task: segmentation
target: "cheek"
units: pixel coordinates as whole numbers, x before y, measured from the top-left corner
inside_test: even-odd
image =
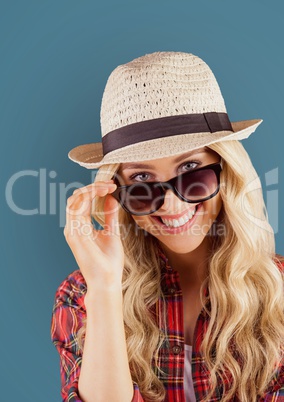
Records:
[[[206,212],[206,216],[211,217],[209,218],[215,219],[218,215],[222,207],[222,200],[220,195],[219,192],[216,196],[211,199],[204,202],[203,205],[204,209]]]
[[[146,229],[150,222],[149,218],[146,216],[133,216],[132,214],[132,217],[136,224],[140,227],[144,229]]]
[[[156,237],[159,233],[159,229],[148,216],[133,216],[132,214],[132,217],[136,224],[138,228],[144,230],[144,231],[149,233]]]

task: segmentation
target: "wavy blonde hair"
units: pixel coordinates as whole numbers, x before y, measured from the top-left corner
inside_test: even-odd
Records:
[[[276,258],[273,231],[268,222],[260,181],[247,153],[239,141],[224,141],[207,146],[222,157],[223,165],[220,190],[223,205],[217,221],[224,226],[223,235],[216,235],[213,242],[211,258],[208,262],[208,277],[200,293],[203,305],[206,305],[203,289],[208,285],[210,297],[209,326],[201,346],[201,351],[210,374],[211,389],[203,401],[209,401],[216,387],[222,385],[225,392],[222,402],[229,401],[236,393],[242,402],[255,402],[258,396],[262,395],[276,372],[278,364],[283,358],[284,316],[283,308],[284,304],[283,277],[277,265],[281,262]],[[138,228],[130,215],[120,208],[119,219],[122,228],[128,228],[122,239],[125,252],[125,263],[123,279],[124,304],[123,309],[129,364],[133,380],[137,383],[145,400],[160,402],[165,399],[165,390],[162,382],[159,378],[158,353],[160,347],[167,335],[165,324],[166,310],[161,313],[159,329],[151,312],[157,302],[163,295],[160,288],[160,265],[157,253],[157,240],[151,235]],[[104,166],[99,169],[96,180],[109,180],[119,168],[117,164]],[[100,224],[104,225],[103,212],[104,198],[95,198],[92,215]],[[82,348],[85,328],[85,324],[78,335]],[[225,385],[228,380],[231,386]]]

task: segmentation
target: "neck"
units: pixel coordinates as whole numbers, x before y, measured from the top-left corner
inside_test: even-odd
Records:
[[[210,244],[209,239],[205,237],[203,241],[197,248],[192,251],[185,253],[181,253],[173,251],[163,244],[161,245],[167,258],[168,258],[169,265],[179,273],[180,281],[185,284],[187,283],[193,286],[200,286],[208,274],[208,260],[210,248]]]

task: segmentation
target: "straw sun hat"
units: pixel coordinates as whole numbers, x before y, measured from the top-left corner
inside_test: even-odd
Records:
[[[138,161],[142,161],[176,155],[217,142],[227,140],[240,140],[248,137],[263,120],[260,119],[230,122],[219,86],[213,73],[207,64],[201,59],[193,54],[181,52],[155,52],[135,59],[114,69],[108,78],[102,99],[101,110],[101,120],[102,142],[85,144],[75,147],[68,153],[68,157],[73,161],[88,169],[96,169],[105,164]]]

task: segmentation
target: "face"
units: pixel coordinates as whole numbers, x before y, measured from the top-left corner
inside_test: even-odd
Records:
[[[137,225],[155,237],[170,250],[179,253],[187,253],[193,251],[203,242],[214,221],[219,214],[222,204],[221,198],[219,193],[212,198],[202,202],[190,203],[183,201],[176,196],[171,189],[167,189],[165,195],[164,201],[161,207],[152,214],[139,216],[132,215]],[[220,156],[213,151],[205,147],[176,156],[142,162],[128,163],[121,164],[118,174],[120,178],[121,184],[128,185],[139,182],[165,182],[181,174],[215,163],[220,162]]]

